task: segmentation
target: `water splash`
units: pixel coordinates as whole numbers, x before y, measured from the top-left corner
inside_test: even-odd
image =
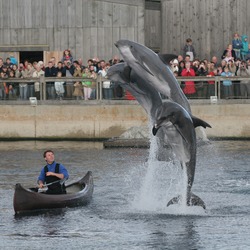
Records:
[[[186,206],[187,194],[187,171],[185,163],[184,165],[182,170],[179,163],[172,161],[168,162],[164,161],[158,161],[158,150],[159,146],[157,137],[152,136],[150,139],[150,143],[149,156],[148,161],[144,165],[145,175],[139,178],[142,179],[140,187],[138,191],[135,195],[134,199],[131,204],[132,208],[141,211],[160,212],[164,211],[165,212],[169,211],[171,214],[173,211],[171,207],[172,206],[166,207],[169,200],[171,200],[176,194],[181,196],[180,204],[174,206],[179,206],[178,214],[186,214],[190,213],[190,207]]]
[[[173,186],[173,182],[177,180],[172,177],[177,175],[176,174],[178,170],[173,162],[157,161],[158,146],[158,142],[156,137],[152,137],[150,143],[150,148],[148,161],[144,164],[145,172],[145,176],[141,177],[142,180],[140,188],[134,199],[132,203],[132,207],[137,210],[156,211],[160,210],[166,207],[167,202],[167,198],[172,191],[170,192]]]

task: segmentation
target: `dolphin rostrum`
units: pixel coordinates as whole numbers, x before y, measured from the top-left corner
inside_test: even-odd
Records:
[[[193,121],[191,117],[187,111],[183,107],[177,103],[170,101],[166,101],[160,106],[159,106],[156,112],[156,122],[152,130],[152,134],[156,135],[158,130],[162,127],[167,136],[169,143],[173,150],[178,160],[181,162],[182,168],[186,168],[187,179],[186,188],[186,204],[189,206],[202,206],[205,210],[205,203],[197,196],[192,193],[191,190],[193,184],[195,171],[196,161],[196,136]],[[181,197],[175,197],[169,201],[167,205],[178,203]]]

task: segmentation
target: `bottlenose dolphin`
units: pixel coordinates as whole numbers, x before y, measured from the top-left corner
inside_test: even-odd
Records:
[[[141,77],[145,83],[149,84],[160,93],[165,96],[169,99],[179,104],[191,113],[190,105],[185,95],[181,89],[180,86],[172,72],[170,68],[166,65],[163,57],[158,55],[150,49],[145,46],[132,41],[126,40],[118,40],[115,44],[123,58],[126,63],[135,71],[137,75]]]
[[[205,203],[197,196],[192,193],[191,190],[193,184],[195,171],[196,161],[196,135],[194,127],[193,121],[189,113],[182,106],[177,103],[170,101],[165,101],[162,105],[157,108],[155,120],[157,120],[152,130],[153,135],[156,135],[158,130],[162,127],[164,128],[164,132],[167,136],[169,143],[172,148],[174,153],[179,161],[180,161],[183,168],[185,167],[187,176],[186,199],[186,204],[189,206],[202,206],[205,210]],[[179,197],[175,197],[169,201],[167,205],[174,204],[179,202],[180,196]]]

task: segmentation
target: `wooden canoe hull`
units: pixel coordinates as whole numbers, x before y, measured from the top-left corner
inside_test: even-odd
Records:
[[[15,190],[13,202],[14,208],[16,214],[26,213],[30,211],[58,208],[71,207],[86,205],[88,203],[89,203],[92,197],[94,187],[93,180],[92,172],[88,171],[86,175],[83,178],[76,182],[66,185],[67,194],[53,195],[42,193],[35,192],[30,189],[26,189],[19,184],[19,183],[15,185]]]

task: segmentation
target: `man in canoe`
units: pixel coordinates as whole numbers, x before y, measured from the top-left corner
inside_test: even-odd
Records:
[[[45,167],[43,167],[38,178],[38,188],[42,188],[46,186],[49,189],[45,192],[48,194],[66,194],[66,189],[64,183],[65,180],[69,177],[67,169],[61,164],[55,162],[55,158],[54,153],[52,150],[46,150],[43,154],[43,156],[47,164]]]

